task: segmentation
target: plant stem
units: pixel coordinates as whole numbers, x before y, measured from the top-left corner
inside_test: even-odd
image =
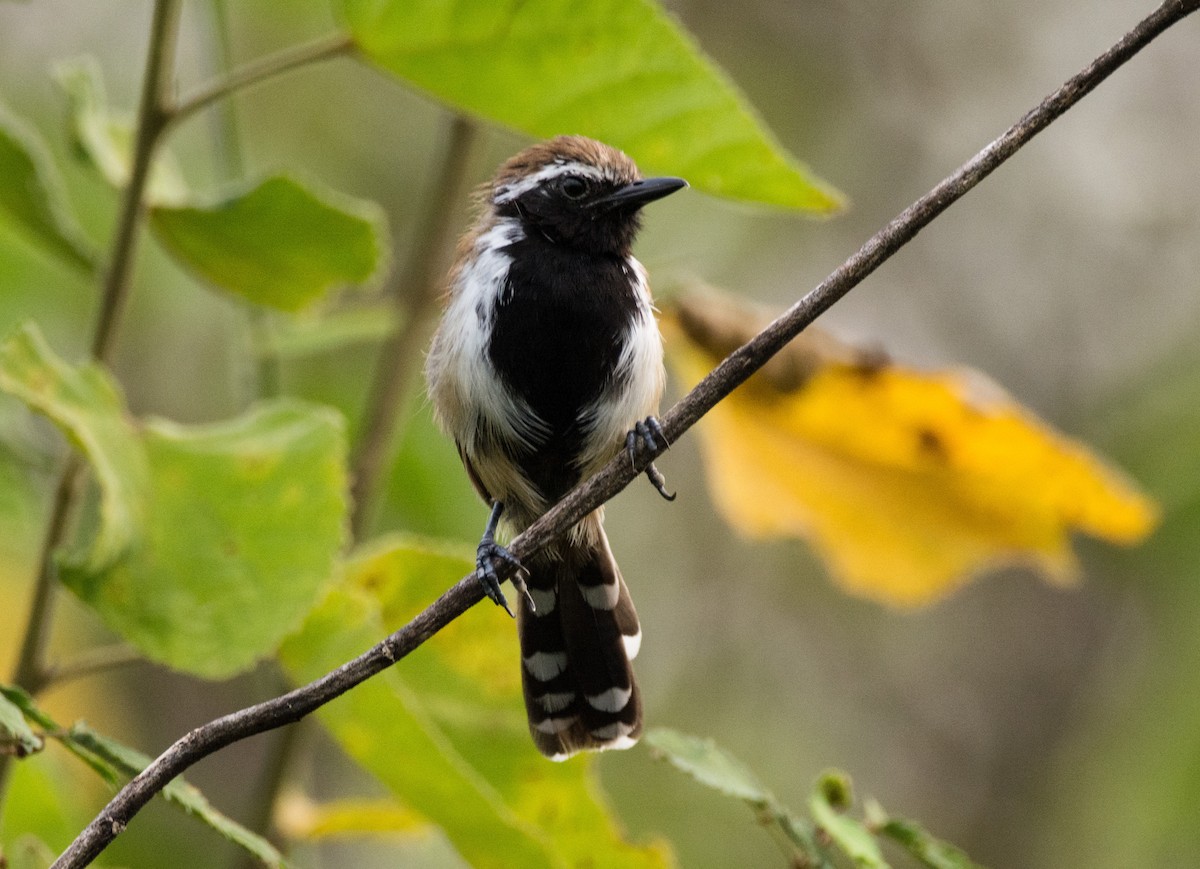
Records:
[[[123,313],[135,257],[141,217],[144,211],[144,191],[158,144],[172,116],[171,93],[180,3],[176,0],[158,0],[155,6],[147,65],[139,109],[131,175],[123,196],[113,250],[104,279],[101,303],[92,346],[92,357],[100,363],[109,363],[120,317]]]
[[[174,124],[241,89],[249,87],[299,67],[350,53],[356,48],[353,39],[349,34],[337,33],[269,55],[230,72],[201,87],[195,92],[179,100],[169,122]]]
[[[661,420],[668,441],[673,441],[760,368],[834,302],[844,296],[938,216],[1169,27],[1200,7],[1200,0],[1167,0],[1100,57],[1027,113],[1019,121],[879,231],[833,273],[755,337],[725,359]],[[156,793],[194,763],[235,742],[299,720],[369,678],[389,668],[484,598],[481,585],[473,572],[463,578],[405,626],[354,659],[305,686],[206,723],[177,740],[118,792],[51,867],[59,869],[85,866],[97,857]],[[639,474],[623,451],[592,477],[583,482],[511,543],[509,550],[522,560],[567,530],[630,483]],[[644,468],[657,454],[643,449],[638,455],[637,468]]]
[[[459,204],[465,197],[469,165],[480,140],[478,124],[459,114],[452,119],[438,173],[405,265],[388,289],[398,314],[398,326],[381,348],[367,402],[362,432],[351,461],[351,532],[353,541],[359,541],[369,529],[384,476],[400,410],[419,358],[426,318],[436,303]]]
[[[47,668],[45,672],[42,687],[46,688],[59,685],[68,681],[95,675],[119,667],[144,661],[145,657],[135,648],[124,643],[116,643],[108,645],[95,647],[79,653],[74,659]]]
[[[100,303],[91,346],[92,359],[103,364],[111,361],[117,329],[127,296],[135,255],[145,187],[156,147],[170,113],[170,85],[174,62],[180,0],[157,0],[153,13],[130,178],[122,198],[118,223],[108,264],[102,276]],[[47,677],[46,653],[53,619],[56,573],[53,558],[66,533],[83,481],[84,463],[73,454],[66,459],[56,489],[40,553],[38,577],[13,681],[33,695],[44,687]],[[0,758],[0,801],[4,794],[7,758]]]

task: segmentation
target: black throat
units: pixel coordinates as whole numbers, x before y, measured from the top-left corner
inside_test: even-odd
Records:
[[[586,431],[581,416],[607,389],[619,389],[617,364],[638,310],[635,277],[627,257],[611,253],[593,253],[557,244],[539,235],[531,235],[508,246],[505,253],[512,257],[506,283],[494,308],[488,354],[500,377],[515,394],[521,397],[549,428],[548,437],[534,449],[510,446],[513,458],[548,500],[557,500],[579,481],[579,455]]]

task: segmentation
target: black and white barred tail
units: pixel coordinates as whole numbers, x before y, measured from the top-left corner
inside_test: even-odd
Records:
[[[641,701],[631,665],[641,640],[638,616],[599,522],[589,541],[578,540],[527,560],[527,583],[537,611],[522,597],[518,617],[524,696],[531,735],[539,751],[554,760],[562,760],[582,750],[625,749],[635,744],[642,731]]]

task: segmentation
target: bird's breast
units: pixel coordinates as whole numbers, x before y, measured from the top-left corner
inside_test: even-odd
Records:
[[[500,379],[546,426],[546,437],[527,457],[530,476],[549,496],[556,497],[577,481],[580,451],[587,436],[587,421],[597,402],[614,389],[632,332],[645,313],[628,262],[616,257],[573,256],[535,244],[530,251],[513,250],[508,275],[493,312],[487,353]]]

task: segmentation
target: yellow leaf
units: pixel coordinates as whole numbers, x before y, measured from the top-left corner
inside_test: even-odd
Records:
[[[1121,544],[1140,542],[1157,523],[1158,508],[1127,479],[1079,443],[1050,428],[984,376],[968,369],[922,372],[890,363],[881,353],[854,349],[810,328],[768,366],[708,414],[698,428],[710,487],[719,511],[741,533],[758,538],[799,536],[808,539],[838,581],[855,594],[897,605],[920,605],[945,595],[981,571],[1012,563],[1031,566],[1054,583],[1072,583],[1080,571],[1069,540],[1075,530]],[[694,385],[727,353],[752,336],[767,320],[724,299],[708,295],[687,297],[669,312],[663,323],[671,365],[686,386]]]
[[[318,841],[323,839],[371,836],[394,836],[411,837],[431,835],[435,829],[426,818],[388,798],[368,799],[345,799],[319,804],[302,793],[292,792],[284,795],[275,812],[275,825],[288,840]]]

